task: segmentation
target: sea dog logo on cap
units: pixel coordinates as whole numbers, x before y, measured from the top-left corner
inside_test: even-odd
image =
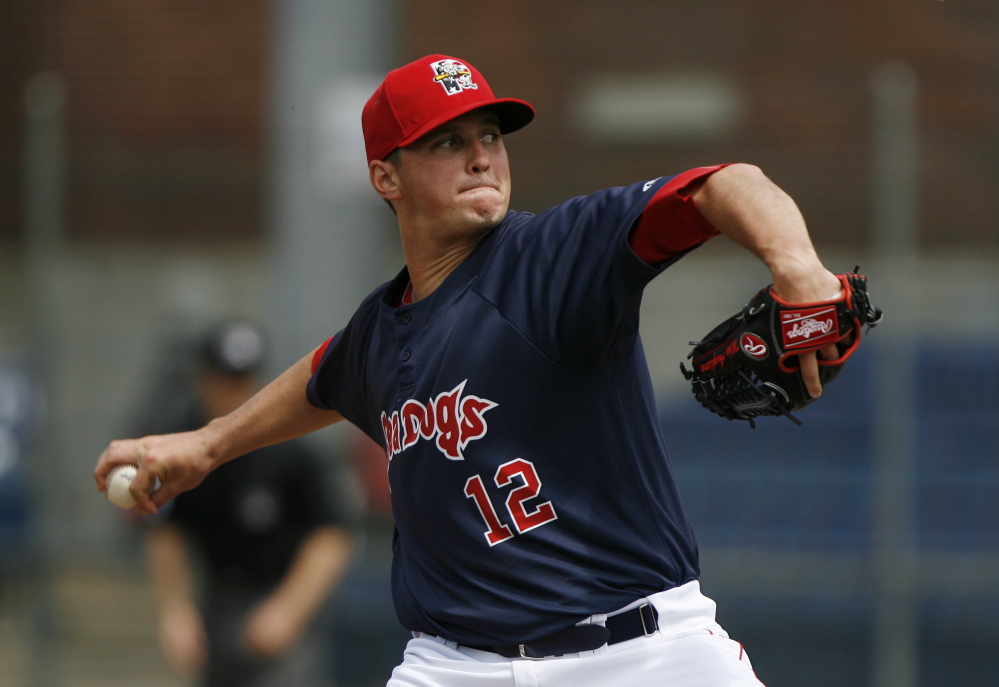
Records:
[[[462,63],[453,59],[446,59],[431,63],[430,66],[434,72],[434,81],[440,83],[449,96],[468,90],[478,89],[478,85],[472,81],[472,74],[470,69]]]

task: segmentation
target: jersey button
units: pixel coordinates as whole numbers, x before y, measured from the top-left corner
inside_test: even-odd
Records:
[[[405,362],[409,360],[411,356],[411,352],[407,349],[408,350],[403,351],[401,355],[401,359],[404,363]]]
[[[411,315],[409,312],[405,312],[400,316],[400,320],[402,324],[407,325],[411,322]]]

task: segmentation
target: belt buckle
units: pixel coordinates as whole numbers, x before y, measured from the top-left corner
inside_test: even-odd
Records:
[[[544,660],[545,657],[536,657],[527,655],[525,651],[525,644],[520,644],[518,645],[520,656],[526,660],[539,661]]]
[[[655,615],[650,612],[650,616],[652,628],[650,632],[645,619],[645,608],[653,609],[650,603],[646,603],[638,607],[639,615],[645,636],[650,636],[658,631],[658,624]]]

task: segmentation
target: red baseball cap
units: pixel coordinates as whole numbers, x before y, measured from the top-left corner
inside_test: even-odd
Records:
[[[525,101],[509,98],[497,99],[482,74],[468,63],[453,57],[436,54],[424,57],[390,72],[366,104],[362,113],[362,125],[368,161],[384,159],[397,148],[411,144],[434,128],[475,109],[488,106],[500,119],[501,133],[510,133],[527,125],[534,118],[534,108]]]

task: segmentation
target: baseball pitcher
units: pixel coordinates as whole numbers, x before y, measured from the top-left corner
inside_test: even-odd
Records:
[[[362,121],[371,185],[396,213],[406,264],[396,277],[371,293],[338,332],[235,411],[194,432],[111,442],[94,471],[98,490],[114,464],[133,461],[141,466],[131,488],[141,512],[151,513],[219,465],[244,453],[346,419],[384,447],[396,524],[392,587],[398,618],[414,636],[388,687],[581,687],[602,685],[708,687],[759,685],[746,652],[715,620],[715,603],[699,591],[698,549],[671,470],[638,330],[643,287],[683,256],[720,233],[760,258],[773,275],[771,301],[814,314],[843,300],[852,283],[822,266],[796,204],[753,165],[709,165],[576,197],[537,215],[509,210],[512,176],[503,137],[529,124],[536,112],[526,101],[495,97],[482,74],[465,60],[433,54],[390,72],[363,109]],[[773,353],[809,401],[822,393],[823,370],[841,365],[859,340],[861,319],[844,316],[835,332],[799,319],[796,345]],[[718,363],[696,371],[708,376],[722,368]],[[761,354],[757,339],[746,337],[750,350]],[[762,380],[762,395],[778,394]]]

